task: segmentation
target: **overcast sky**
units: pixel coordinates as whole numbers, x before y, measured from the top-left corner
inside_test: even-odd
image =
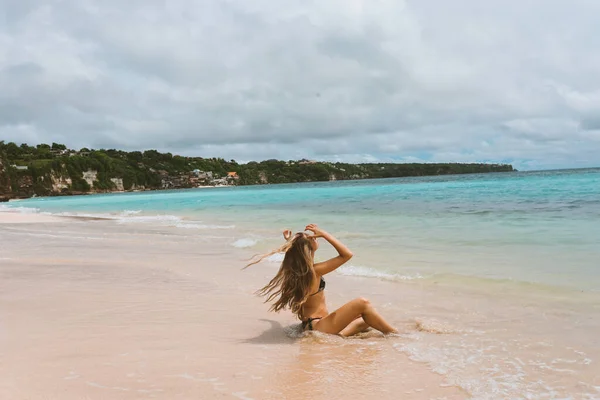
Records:
[[[510,162],[520,169],[600,166],[600,1],[594,0],[363,0],[44,0],[0,0],[0,140],[30,143],[61,142],[71,147],[116,148],[134,150],[154,148],[179,154],[234,159],[238,161],[303,158],[357,162],[373,161]]]

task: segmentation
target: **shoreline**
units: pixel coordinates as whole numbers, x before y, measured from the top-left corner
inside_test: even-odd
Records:
[[[474,276],[443,272],[431,275],[409,277],[385,273],[369,267],[357,267],[350,265],[350,268],[367,269],[366,273],[339,272],[349,278],[376,280],[441,287],[445,287],[449,290],[470,290],[477,287],[482,287],[481,291],[476,289],[472,294],[488,293],[496,295],[507,294],[520,298],[529,299],[543,298],[575,304],[581,301],[586,304],[591,304],[600,299],[600,287],[596,290],[579,288],[569,285],[559,285],[543,283],[534,281]],[[148,219],[144,225],[147,229],[152,226],[155,218],[159,221],[164,216],[169,222],[171,217],[175,219],[175,225],[165,225],[164,228],[179,228],[177,221],[186,224],[191,224],[189,228],[194,227],[198,224],[219,229],[225,228],[210,222],[205,224],[185,214],[161,214],[138,212],[131,214],[119,214],[83,213],[74,212],[73,214],[45,212],[40,212],[33,208],[31,212],[27,212],[0,205],[0,224],[11,223],[31,223],[60,222],[64,220],[95,221],[110,221],[124,223],[135,223],[137,218]],[[236,247],[238,251],[250,251],[249,256],[254,255],[257,249],[251,250],[259,242],[241,235],[239,239],[250,240],[253,244],[249,246]],[[261,251],[266,251],[274,246],[263,247]],[[574,300],[573,295],[578,296]]]
[[[43,215],[36,213],[24,213],[17,211],[8,211],[4,210],[0,210],[0,224],[23,224],[27,223],[32,224],[59,222],[61,221],[61,217],[57,216],[47,215]]]
[[[151,189],[146,189],[124,190],[102,191],[79,192],[71,193],[58,193],[42,196],[37,195],[28,197],[9,197],[5,202],[7,203],[39,198],[41,199],[65,197],[84,196],[102,195],[111,194],[143,193],[146,192],[159,192],[183,190],[206,189],[211,189],[227,187],[237,187],[238,185],[209,185],[205,186],[174,188],[161,189],[163,188]],[[244,185],[247,186],[259,186],[257,185]]]

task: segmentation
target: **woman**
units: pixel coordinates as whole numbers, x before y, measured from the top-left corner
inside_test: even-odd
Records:
[[[283,234],[287,242],[281,247],[251,263],[247,267],[261,261],[265,258],[276,253],[285,252],[284,259],[276,276],[264,287],[257,292],[261,295],[266,297],[266,302],[274,302],[269,310],[278,311],[288,308],[300,318],[303,329],[314,330],[331,334],[338,334],[345,337],[353,335],[366,330],[370,327],[374,328],[385,334],[398,332],[397,330],[387,323],[377,312],[367,299],[363,298],[354,299],[330,314],[326,308],[324,291],[325,283],[323,276],[333,271],[351,259],[353,255],[349,249],[334,237],[314,224],[310,224],[304,229],[314,234],[310,236],[303,232],[296,233],[293,237],[291,231],[287,230]],[[324,238],[337,250],[338,256],[324,262],[314,263],[314,253],[319,248],[316,238]]]

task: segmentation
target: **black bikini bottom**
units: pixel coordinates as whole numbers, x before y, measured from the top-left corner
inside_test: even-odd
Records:
[[[313,330],[313,325],[312,323],[313,321],[322,319],[322,317],[318,317],[314,318],[308,318],[307,320],[303,321],[302,322],[302,327],[304,331],[308,326],[308,330]]]

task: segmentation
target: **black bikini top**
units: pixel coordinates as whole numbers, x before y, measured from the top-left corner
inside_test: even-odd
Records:
[[[318,288],[317,292],[314,293],[309,296],[311,296],[315,295],[320,292],[324,290],[326,285],[326,283],[323,277],[321,277],[320,280],[319,288]]]

